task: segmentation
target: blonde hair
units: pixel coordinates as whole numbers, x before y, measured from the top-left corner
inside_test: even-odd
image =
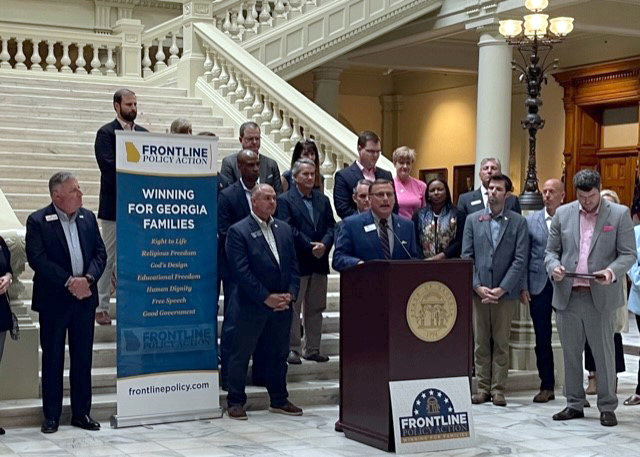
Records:
[[[610,189],[605,189],[601,191],[600,196],[603,198],[609,197],[614,202],[620,205],[620,201],[619,197],[615,191]]]
[[[394,164],[401,161],[408,161],[412,164],[415,162],[416,158],[415,150],[410,148],[406,146],[401,146],[394,150],[392,157],[392,160]]]

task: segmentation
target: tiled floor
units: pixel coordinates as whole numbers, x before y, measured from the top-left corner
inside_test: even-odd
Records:
[[[37,428],[16,428],[7,430],[7,434],[0,437],[0,456],[114,456],[119,455],[155,457],[172,456],[294,456],[298,457],[369,456],[386,454],[381,451],[347,439],[342,434],[332,431],[338,412],[335,406],[307,408],[303,417],[295,418],[284,417],[263,411],[249,413],[249,420],[245,422],[233,421],[225,417],[221,419],[112,430],[105,422],[100,432],[88,432],[65,425],[54,435],[42,435]],[[509,405],[504,409],[487,404],[472,407],[476,426],[477,440],[474,448],[436,453],[440,456],[492,456],[501,455],[551,457],[640,456],[640,407],[622,407],[622,402],[635,388],[638,358],[634,356],[627,356],[627,371],[620,376],[620,406],[616,412],[620,423],[617,427],[607,428],[600,426],[596,407],[585,409],[586,418],[567,422],[553,422],[550,416],[564,407],[564,399],[559,396],[557,400],[543,405],[530,403],[534,391],[508,395]]]

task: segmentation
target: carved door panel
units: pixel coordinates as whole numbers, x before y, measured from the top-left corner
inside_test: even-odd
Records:
[[[615,191],[618,195],[623,205],[629,206],[632,200],[633,196],[635,172],[635,157],[605,156],[600,158],[599,163],[603,189],[610,189]]]

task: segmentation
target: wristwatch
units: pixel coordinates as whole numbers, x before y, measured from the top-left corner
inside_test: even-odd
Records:
[[[84,276],[90,286],[95,282],[95,278],[91,275],[89,274],[87,274]]]

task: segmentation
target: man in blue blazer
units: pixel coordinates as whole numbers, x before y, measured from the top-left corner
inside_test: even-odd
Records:
[[[72,425],[89,430],[98,430],[101,425],[90,417],[91,401],[91,368],[95,310],[98,304],[97,282],[103,273],[106,261],[106,253],[94,214],[82,207],[82,193],[75,177],[69,172],[60,172],[53,175],[49,181],[52,204],[31,214],[26,223],[26,253],[29,264],[34,271],[32,302],[32,310],[39,312],[40,336],[42,351],[42,391],[44,419],[41,429],[43,433],[57,432],[62,406],[64,357],[65,353],[65,339],[68,335],[70,366]]]
[[[528,234],[526,220],[520,215],[505,208],[506,186],[506,178],[499,173],[490,177],[488,208],[467,217],[464,230],[461,257],[474,260],[473,279],[473,317],[475,369],[478,380],[477,393],[472,396],[472,403],[479,404],[492,400],[495,406],[506,406],[506,400],[504,395],[509,367],[509,340],[511,329],[511,322],[518,300],[527,264],[528,254]]]
[[[551,222],[556,210],[562,203],[565,196],[564,187],[561,181],[557,179],[549,179],[544,184],[542,189],[544,208],[531,214],[526,218],[529,235],[530,246],[527,272],[525,276],[520,299],[524,303],[529,305],[532,320],[536,337],[536,344],[535,349],[537,366],[541,383],[539,393],[535,395],[533,401],[537,403],[544,403],[554,399],[554,365],[552,345],[552,310],[553,286],[546,270],[544,263],[545,253]]]
[[[292,229],[287,223],[273,218],[276,207],[276,193],[269,184],[260,184],[251,192],[252,211],[250,215],[230,227],[227,234],[226,249],[230,272],[236,284],[232,299],[236,303],[232,306],[236,314],[236,327],[233,333],[231,351],[228,367],[228,414],[231,419],[247,420],[244,408],[247,399],[245,388],[249,359],[257,347],[262,347],[266,356],[265,365],[265,382],[270,398],[270,412],[290,415],[302,415],[302,410],[289,402],[286,386],[287,360],[291,322],[291,307],[299,292],[299,276]]]
[[[329,200],[322,192],[313,189],[315,178],[315,163],[309,159],[300,159],[293,166],[292,173],[295,185],[277,199],[277,217],[290,225],[293,231],[300,273],[300,290],[297,300],[294,304],[288,362],[292,364],[301,364],[300,355],[303,354],[305,359],[320,362],[327,362],[330,358],[319,353],[322,330],[322,312],[326,309],[327,281],[329,270],[328,256],[334,240],[335,221]],[[302,348],[300,313],[302,308],[303,315],[304,335],[304,352]]]
[[[341,229],[337,239],[333,257],[333,268],[338,271],[342,271],[350,267],[369,260],[382,259],[403,259],[418,258],[413,223],[392,213],[395,202],[395,195],[392,181],[380,179],[374,182],[369,189],[371,204],[371,211],[349,217],[343,220]]]
[[[107,262],[104,274],[98,284],[99,304],[96,315],[96,321],[101,325],[111,325],[110,317],[111,279],[114,270],[116,251],[116,202],[117,198],[116,185],[116,140],[115,131],[121,130],[146,132],[148,130],[134,122],[137,116],[137,97],[133,91],[126,89],[119,89],[113,95],[113,106],[116,113],[116,119],[104,125],[98,130],[95,141],[94,149],[96,160],[101,172],[98,218],[101,220],[102,234],[107,252]]]
[[[359,134],[357,145],[359,159],[351,165],[339,171],[335,175],[334,194],[334,204],[338,216],[342,219],[357,213],[357,206],[352,197],[354,188],[359,180],[366,179],[372,182],[379,179],[393,180],[391,172],[375,166],[381,153],[380,138],[373,132],[365,131]],[[395,212],[397,212],[397,207],[395,207]]]
[[[464,213],[465,217],[477,211],[484,210],[487,206],[489,181],[492,175],[501,174],[501,164],[499,160],[492,157],[482,159],[480,167],[479,176],[482,185],[477,189],[473,191],[467,192],[459,196],[458,201],[458,209]],[[517,196],[511,195],[506,198],[504,205],[505,209],[521,214],[521,208]]]

